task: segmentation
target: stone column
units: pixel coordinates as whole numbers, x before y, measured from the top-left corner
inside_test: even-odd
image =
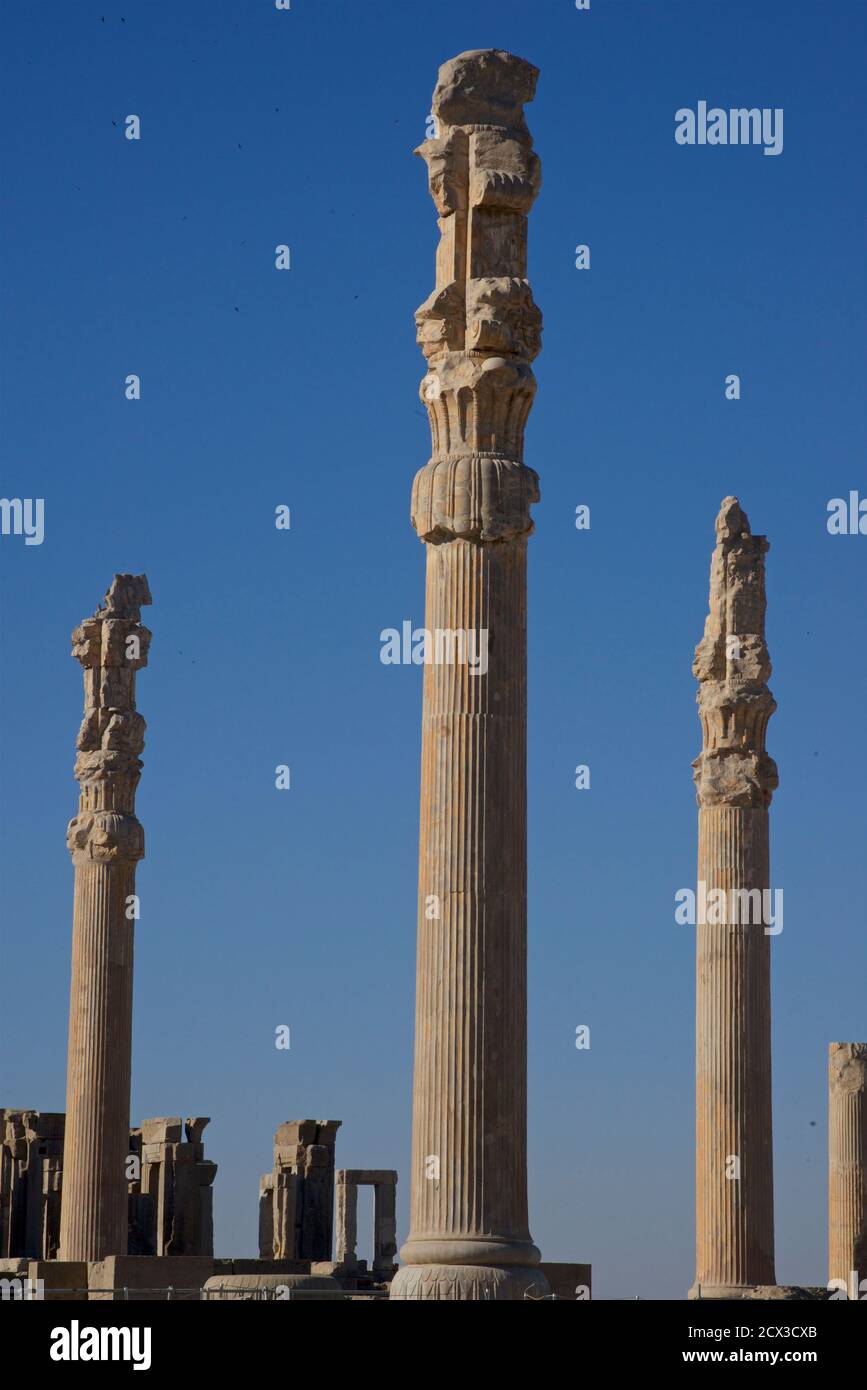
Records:
[[[867,1280],[867,1043],[830,1043],[829,1052],[829,1280],[844,1280],[851,1297],[862,1299],[867,1295],[867,1282],[862,1290],[861,1283]]]
[[[378,1173],[374,1188],[374,1238],[373,1267],[374,1271],[392,1271],[395,1267],[395,1257],[397,1253],[396,1236],[396,1194],[397,1172],[385,1172]]]
[[[339,1263],[355,1263],[357,1259],[357,1212],[358,1190],[357,1184],[348,1177],[345,1170],[337,1170],[335,1175],[336,1207],[336,1229],[335,1260]]]
[[[770,897],[768,807],[778,779],[775,764],[765,751],[766,727],[776,705],[766,683],[771,670],[764,634],[766,538],[751,535],[747,518],[734,497],[724,499],[716,524],[717,542],[711,565],[709,614],[692,669],[701,684],[697,698],[704,745],[694,766],[699,809],[696,1008],[696,1272],[693,1296],[724,1296],[727,1290],[774,1284],[770,1015]]]
[[[85,711],[77,742],[76,777],[80,784],[79,814],[69,824],[67,840],[75,870],[72,963],[60,1255],[63,1260],[96,1260],[127,1253],[128,1230],[126,1160],[129,1138],[135,865],[144,855],[144,832],[134,813],[135,792],[140,776],[145,721],[135,708],[135,672],[146,664],[151,633],[140,622],[140,606],[152,602],[145,576],[116,575],[102,608],[73,632],[73,654],[84,667]]]
[[[416,313],[418,340],[429,365],[419,393],[429,412],[433,457],[414,479],[412,521],[427,550],[425,673],[423,703],[411,1224],[391,1297],[426,1299],[516,1299],[548,1291],[528,1229],[526,1155],[526,543],[532,528],[529,506],[539,497],[537,474],[523,463],[523,432],[536,387],[530,363],[539,351],[541,319],[526,278],[527,214],[540,187],[540,168],[524,121],[523,106],[534,94],[538,70],[520,58],[493,49],[464,53],[441,67],[433,101],[434,134],[417,151],[426,162],[440,228],[435,290]]]

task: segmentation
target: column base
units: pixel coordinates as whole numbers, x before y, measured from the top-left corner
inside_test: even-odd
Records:
[[[460,1301],[509,1301],[538,1300],[550,1296],[548,1282],[538,1267],[442,1264],[425,1265],[401,1265],[390,1286],[390,1298],[394,1300]]]

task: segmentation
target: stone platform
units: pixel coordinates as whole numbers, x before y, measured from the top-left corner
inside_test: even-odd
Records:
[[[689,1301],[743,1301],[747,1300],[788,1301],[825,1301],[831,1298],[831,1292],[827,1287],[819,1286],[745,1285],[733,1286],[701,1286],[694,1284],[687,1295]]]

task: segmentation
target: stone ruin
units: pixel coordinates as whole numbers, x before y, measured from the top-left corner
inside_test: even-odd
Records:
[[[74,1290],[90,1289],[89,1298],[150,1297],[154,1286],[170,1285],[185,1299],[204,1289],[205,1298],[340,1297],[367,1290],[384,1289],[396,1270],[395,1204],[397,1173],[393,1170],[335,1169],[335,1143],[340,1121],[303,1119],[281,1123],[275,1134],[274,1169],[261,1179],[259,1199],[259,1259],[214,1259],[213,1186],[218,1166],[205,1157],[203,1137],[208,1117],[158,1117],[130,1130],[125,1165],[128,1219],[126,1250],[96,1262],[64,1261],[60,1256],[66,1118],[65,1114],[0,1108],[0,1274],[43,1279],[54,1297],[74,1297]],[[374,1187],[374,1250],[371,1264],[357,1255],[357,1192],[364,1184]]]
[[[372,1186],[374,1190],[374,1226],[373,1273],[390,1279],[396,1271],[396,1187],[399,1174],[394,1170],[379,1170],[343,1169],[336,1172],[336,1221],[337,1225],[335,1258],[339,1265],[359,1267],[357,1255],[357,1210],[358,1188],[362,1186]]]
[[[205,1159],[202,1134],[209,1121],[208,1117],[180,1118],[145,1119],[141,1127],[130,1130],[127,1161],[128,1241],[126,1253],[132,1255],[213,1256],[212,1188],[218,1165]],[[58,1257],[61,1223],[65,1114],[0,1108],[0,1259],[23,1258],[50,1260]]]
[[[299,1120],[282,1123],[274,1135],[274,1170],[261,1178],[259,1198],[259,1259],[330,1261],[332,1257],[336,1133],[342,1121]]]
[[[30,1110],[0,1109],[0,1258],[25,1257],[48,1259],[56,1258],[59,1246],[62,1169],[65,1114]]]
[[[140,1178],[129,1182],[130,1227],[128,1253],[144,1255],[213,1255],[213,1184],[218,1164],[204,1158],[202,1134],[209,1121],[209,1117],[190,1117],[183,1122],[184,1139],[180,1117],[145,1119],[140,1129],[131,1131],[130,1153],[140,1155]]]

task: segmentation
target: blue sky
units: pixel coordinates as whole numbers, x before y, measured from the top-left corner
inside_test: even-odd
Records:
[[[2,496],[45,498],[45,543],[0,536],[3,941],[2,1104],[64,1109],[72,876],[63,832],[78,803],[72,768],[83,695],[68,633],[97,606],[115,571],[147,572],[153,595],[151,660],[137,687],[148,729],[137,809],[147,833],[136,954],[132,1115],[211,1114],[206,1150],[220,1165],[215,1192],[217,1253],[255,1254],[258,1175],[270,1169],[273,1129],[286,1118],[340,1117],[339,1165],[398,1168],[400,1238],[408,1223],[421,669],[380,664],[380,629],[423,620],[423,552],[407,519],[412,477],[430,453],[412,314],[433,288],[436,216],[414,148],[423,138],[438,64],[466,48],[506,47],[542,69],[529,118],[544,184],[530,222],[530,275],[545,324],[526,458],[542,477],[529,577],[529,1127],[531,1231],[547,1259],[592,1261],[598,1295],[681,1298],[693,1279],[693,938],[674,922],[674,893],[695,881],[696,815],[690,764],[701,746],[690,664],[705,618],[713,523],[722,496],[733,493],[768,540],[768,636],[778,708],[767,741],[781,774],[772,809],[772,883],[785,891],[785,929],[772,945],[778,1279],[814,1283],[825,1279],[827,1042],[865,1038],[865,537],[829,537],[827,501],[867,487],[864,457],[865,6],[792,0],[594,0],[587,14],[566,0],[441,0],[435,5],[297,0],[283,13],[267,1],[8,3],[4,15]],[[704,100],[717,105],[784,108],[784,152],[676,145],[674,111]],[[291,246],[292,271],[274,270],[274,246]],[[591,790],[574,790],[576,764],[590,764]],[[274,789],[274,767],[291,766],[291,791]],[[127,374],[141,375],[141,401],[124,399]],[[591,246],[591,270],[574,269],[576,244]],[[273,527],[276,505],[291,506],[291,531]],[[724,399],[727,374],[741,376],[741,400]],[[141,117],[141,141],[123,138],[128,114]],[[277,1025],[290,1025],[291,1050],[274,1049]],[[591,1050],[575,1050],[577,1025],[591,1026]],[[573,527],[579,503],[591,506],[590,531]]]

